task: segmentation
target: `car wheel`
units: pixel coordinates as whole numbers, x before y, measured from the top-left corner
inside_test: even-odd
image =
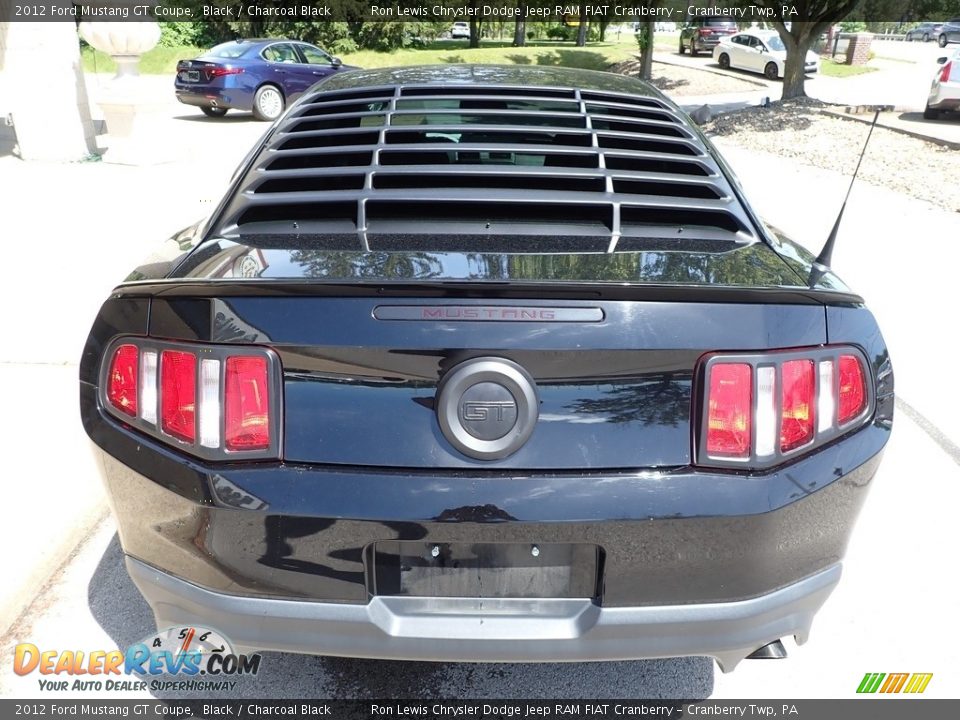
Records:
[[[947,43],[947,37],[945,34],[941,34],[938,39],[938,43],[939,47],[943,48],[946,47]]]
[[[698,56],[699,50],[696,44],[696,40],[692,40],[690,44],[690,52],[691,56]]]
[[[279,117],[283,112],[285,103],[284,98],[279,88],[273,85],[263,85],[256,92],[254,96],[253,107],[253,113],[256,119],[263,121],[272,121]]]
[[[730,61],[729,57],[727,53],[722,53],[719,55],[718,62],[722,69],[730,69]]]
[[[201,110],[206,116],[211,117],[221,117],[225,116],[228,110],[227,108],[206,106],[201,106]]]
[[[779,71],[777,65],[773,62],[768,62],[764,69],[764,73],[765,77],[771,80],[776,80],[779,76]]]
[[[685,54],[685,49],[686,51],[682,38],[679,43],[679,54],[681,55]]]
[[[905,41],[907,42],[911,42],[914,40],[913,39],[912,35],[908,34],[906,35],[905,36]]]
[[[928,103],[923,112],[923,118],[927,120],[938,120],[941,115],[941,111],[937,109],[931,108]]]
[[[923,38],[923,42],[928,42],[930,39],[929,34],[924,34],[922,40]]]

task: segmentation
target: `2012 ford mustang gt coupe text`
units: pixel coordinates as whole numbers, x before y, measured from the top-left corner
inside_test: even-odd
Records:
[[[104,303],[89,335],[80,369],[80,402],[85,429],[98,450],[130,575],[153,609],[160,628],[185,623],[215,628],[242,650],[278,650],[342,656],[454,661],[579,661],[708,655],[728,671],[747,655],[774,655],[783,636],[805,641],[815,614],[839,580],[845,547],[890,433],[894,400],[891,361],[873,316],[827,267],[759,221],[721,157],[676,105],[645,83],[615,74],[536,67],[449,66],[347,71],[315,87],[294,104],[249,154],[211,218],[171,238],[164,258],[138,268]]]

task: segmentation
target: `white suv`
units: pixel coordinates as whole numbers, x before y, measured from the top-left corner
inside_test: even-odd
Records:
[[[452,39],[470,39],[470,28],[468,22],[454,22],[450,31]]]

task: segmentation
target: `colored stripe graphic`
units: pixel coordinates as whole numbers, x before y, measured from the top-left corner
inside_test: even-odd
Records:
[[[886,680],[880,690],[881,693],[899,693],[909,677],[909,673],[892,673],[888,675]]]
[[[923,693],[932,678],[933,674],[931,673],[914,673],[911,678],[904,692],[907,693]]]
[[[872,693],[876,692],[881,682],[885,678],[885,673],[866,673],[856,692],[859,693]]]
[[[892,673],[888,675],[884,673],[866,673],[856,691],[860,694],[870,694],[879,692],[883,694],[890,694],[905,693],[916,694],[923,693],[933,677],[933,673]]]

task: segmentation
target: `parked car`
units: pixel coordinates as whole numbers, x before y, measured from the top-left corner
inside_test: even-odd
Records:
[[[456,39],[470,39],[470,27],[469,22],[459,21],[452,24],[450,34],[451,38]]]
[[[723,68],[735,68],[760,73],[773,80],[784,76],[787,53],[786,48],[776,31],[750,30],[723,39],[713,50],[713,58]],[[809,50],[806,55],[804,72],[808,74],[819,72],[820,56]]]
[[[279,117],[288,103],[295,100],[314,84],[332,75],[354,68],[343,65],[340,59],[313,45],[287,39],[247,39],[228,42],[216,46],[196,59],[178,61],[175,82],[176,97],[182,103],[199,107],[202,112],[211,117],[222,117],[231,109],[251,111],[258,120],[272,121]]]
[[[927,42],[933,39],[938,38],[944,23],[925,22],[918,25],[905,33],[904,39],[909,42],[912,41],[920,41]]]
[[[679,45],[679,53],[684,54],[688,48],[692,56],[696,56],[699,52],[712,50],[723,38],[738,32],[738,28],[736,22],[722,16],[716,17],[690,17],[680,30]]]
[[[163,627],[213,626],[240,652],[267,649],[329,655],[441,661],[572,661],[707,655],[728,671],[747,655],[776,656],[782,636],[806,640],[815,614],[840,579],[842,555],[891,431],[894,402],[891,362],[875,320],[860,298],[806,251],[762,224],[715,149],[671,99],[637,78],[569,68],[451,65],[370,70],[335,75],[293,104],[251,151],[213,215],[172,238],[169,264],[143,266],[108,296],[91,328],[80,365],[80,411],[108,489],[129,573]]]
[[[960,18],[955,18],[948,21],[942,25],[938,39],[938,45],[942,48],[951,43],[960,43]]]
[[[952,55],[938,58],[939,67],[936,69],[923,115],[925,119],[932,120],[939,119],[943,112],[960,110],[960,50],[956,50]]]

